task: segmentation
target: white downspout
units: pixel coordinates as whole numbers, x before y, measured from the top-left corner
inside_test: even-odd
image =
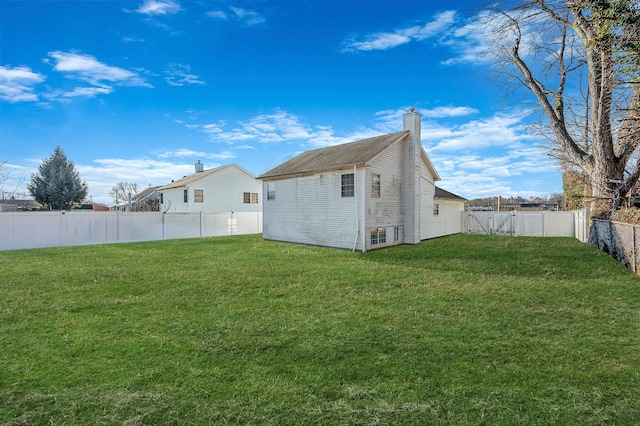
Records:
[[[354,197],[355,203],[356,229],[356,233],[353,246],[352,251],[355,252],[359,236],[359,226],[360,220],[359,222],[358,203],[357,190],[356,169],[356,165],[354,165]]]

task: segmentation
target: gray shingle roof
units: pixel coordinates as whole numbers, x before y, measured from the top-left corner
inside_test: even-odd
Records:
[[[289,160],[258,177],[258,179],[265,179],[285,176],[340,169],[351,167],[355,165],[363,165],[375,157],[392,144],[408,136],[410,132],[405,130],[398,132],[349,143],[322,148],[305,152]]]
[[[436,186],[435,189],[435,198],[450,199],[464,201],[468,201],[468,200],[464,198],[452,193],[445,190]]]
[[[142,200],[156,191],[161,187],[159,186],[150,186],[145,189],[141,192],[135,195],[132,199],[132,201],[138,201]]]

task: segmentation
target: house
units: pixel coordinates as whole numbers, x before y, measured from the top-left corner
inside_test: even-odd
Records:
[[[141,192],[132,197],[131,207],[132,211],[142,212],[149,211],[160,211],[160,198],[157,190],[161,187],[159,186],[149,186]]]
[[[83,203],[77,207],[73,207],[73,211],[84,212],[106,212],[110,211],[109,207],[105,206],[106,205],[90,202],[86,203]]]
[[[403,130],[398,132],[350,143],[304,152],[258,177],[263,183],[263,238],[270,240],[285,241],[363,251],[398,244],[415,244],[425,239],[462,232],[461,218],[466,200],[434,186],[440,177],[420,144],[420,115],[412,108],[403,117]]]
[[[166,212],[262,212],[261,194],[262,190],[262,183],[256,179],[253,175],[235,163],[210,169],[204,171],[204,165],[199,161],[195,165],[195,173],[156,189],[160,197],[160,210]]]
[[[160,199],[159,194],[157,191],[160,186],[149,186],[139,193],[135,194],[136,195],[129,194],[129,200],[122,201],[114,205],[111,210],[122,212],[147,212],[160,211]]]
[[[29,211],[41,209],[42,205],[34,200],[26,199],[16,199],[12,197],[8,199],[0,199],[0,212],[8,212]]]

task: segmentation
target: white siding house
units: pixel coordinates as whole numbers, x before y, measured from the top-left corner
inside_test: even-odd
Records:
[[[156,189],[160,196],[160,210],[164,212],[262,212],[262,183],[246,170],[236,164],[222,166],[204,171],[203,166],[199,161],[196,165],[196,173]]]
[[[424,239],[461,232],[461,215],[466,200],[438,188],[434,184],[440,177],[420,144],[420,115],[412,109],[403,118],[403,131],[345,144],[305,152],[260,176],[264,186],[263,235],[264,239],[310,244],[363,251],[403,243],[417,244]]]

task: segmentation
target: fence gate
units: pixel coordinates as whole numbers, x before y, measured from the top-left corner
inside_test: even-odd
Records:
[[[515,224],[516,216],[511,212],[476,212],[471,211],[465,212],[466,216],[466,229],[467,233],[474,234],[501,235],[507,235],[511,236],[515,235]]]

